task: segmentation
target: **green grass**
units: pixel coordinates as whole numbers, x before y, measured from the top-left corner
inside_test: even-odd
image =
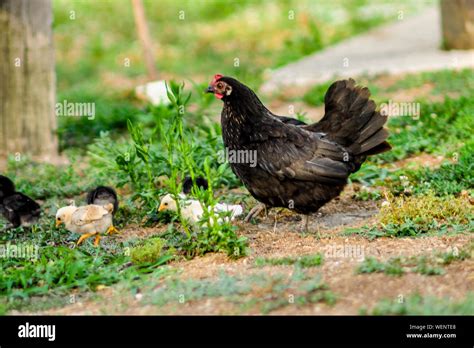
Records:
[[[474,172],[473,168],[474,158],[474,142],[470,139],[461,136],[458,150],[451,155],[451,159],[445,161],[438,167],[433,168],[427,167],[420,167],[416,169],[403,167],[394,169],[390,169],[377,165],[372,162],[363,165],[360,171],[351,176],[351,180],[355,182],[359,182],[366,186],[373,186],[372,191],[378,186],[384,186],[395,196],[405,195],[424,196],[434,194],[439,197],[460,196],[466,192],[472,195],[474,188]],[[360,194],[363,200],[363,192]]]
[[[467,224],[456,224],[438,223],[434,222],[427,225],[421,225],[411,220],[407,220],[401,224],[389,224],[381,226],[364,226],[357,228],[347,228],[342,232],[342,236],[359,235],[372,240],[377,238],[386,237],[398,238],[409,237],[434,236],[452,235],[459,234],[472,233],[474,230],[474,222],[471,218]]]
[[[471,116],[474,109],[474,100],[470,97],[462,97],[458,99],[451,99],[447,97],[443,102],[420,101],[420,105],[421,114],[419,119],[415,119],[411,117],[392,117],[388,123],[388,127],[392,134],[388,139],[394,149],[377,157],[377,161],[384,163],[395,161],[420,153],[439,154],[447,156],[452,156],[454,152],[458,151],[463,139],[469,139],[474,129],[474,122]]]
[[[129,258],[124,254],[111,254],[107,251],[80,249],[72,249],[62,246],[45,246],[39,248],[39,257],[36,261],[11,257],[2,259],[2,272],[0,276],[0,294],[8,299],[6,305],[8,309],[14,308],[18,309],[29,305],[32,297],[39,296],[64,296],[72,290],[81,291],[95,291],[98,286],[106,286],[114,284],[120,281],[129,281],[146,273],[155,272],[163,273],[165,269],[158,268],[168,259],[160,259],[146,265],[134,266],[127,266]]]
[[[406,297],[402,303],[397,300],[386,299],[379,302],[371,312],[369,313],[373,315],[472,315],[474,312],[474,293],[470,293],[462,300],[456,301],[451,299],[428,296],[423,296],[416,294]],[[367,314],[367,310],[362,308],[361,313],[363,314]]]
[[[437,169],[423,168],[415,170],[404,170],[397,172],[404,175],[409,183],[414,183],[408,191],[416,195],[426,194],[430,192],[434,192],[438,196],[460,195],[464,191],[468,191],[472,192],[474,188],[474,161],[474,141],[470,140],[454,155],[453,162],[445,162]],[[400,179],[401,175],[394,175],[389,185],[391,191],[395,194],[400,194],[406,189]]]

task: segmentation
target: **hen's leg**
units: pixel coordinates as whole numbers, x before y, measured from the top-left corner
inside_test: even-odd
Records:
[[[278,216],[278,212],[275,213],[274,222],[273,233],[277,232],[276,231]]]
[[[301,232],[306,233],[308,233],[308,227],[309,219],[309,215],[303,215],[302,218]]]
[[[249,222],[252,218],[257,216],[263,211],[261,210],[266,210],[266,206],[263,204],[258,204],[250,210],[250,211],[244,220],[245,222]]]

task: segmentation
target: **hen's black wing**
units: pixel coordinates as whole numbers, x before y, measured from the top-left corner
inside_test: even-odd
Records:
[[[348,150],[327,138],[325,134],[307,131],[298,126],[282,124],[273,118],[264,118],[259,126],[259,131],[250,136],[250,142],[257,151],[257,166],[265,171],[270,175],[277,177],[281,180],[288,178],[293,180],[310,181],[335,184],[345,183],[350,173],[351,165],[350,161],[351,155]]]

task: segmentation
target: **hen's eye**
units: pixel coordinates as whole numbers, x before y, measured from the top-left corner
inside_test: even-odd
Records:
[[[223,88],[223,83],[219,82],[217,85],[218,88],[221,89]]]

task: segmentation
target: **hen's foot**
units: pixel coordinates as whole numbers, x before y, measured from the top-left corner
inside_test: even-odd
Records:
[[[249,222],[252,218],[258,216],[264,209],[266,212],[266,206],[263,204],[258,204],[250,210],[250,211],[244,220],[245,222]]]

